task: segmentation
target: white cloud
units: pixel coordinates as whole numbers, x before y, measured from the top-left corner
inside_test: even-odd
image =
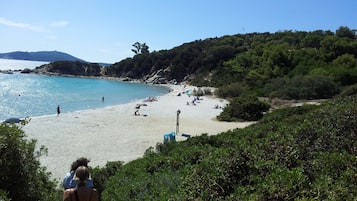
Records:
[[[11,27],[19,28],[24,29],[26,29],[37,32],[46,32],[45,28],[44,28],[40,26],[36,26],[29,24],[16,22],[14,21],[8,20],[4,18],[0,18],[0,24],[5,25]]]
[[[49,25],[51,26],[56,27],[64,27],[68,25],[70,23],[67,21],[55,21],[57,22],[53,22]]]

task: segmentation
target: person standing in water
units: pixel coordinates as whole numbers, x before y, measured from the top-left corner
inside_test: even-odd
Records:
[[[58,105],[57,108],[57,117],[60,113],[60,105]]]

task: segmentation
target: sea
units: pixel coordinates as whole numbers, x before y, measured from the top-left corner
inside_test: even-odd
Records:
[[[58,114],[56,109],[59,104],[61,109],[61,113],[81,110],[101,108],[119,104],[123,104],[138,100],[162,95],[169,92],[168,88],[163,86],[151,85],[139,83],[124,82],[115,80],[91,78],[81,78],[57,76],[53,76],[34,74],[23,74],[14,70],[21,70],[26,68],[33,69],[48,62],[18,60],[0,59],[0,70],[4,72],[0,74],[0,122],[9,118],[20,118],[53,115]],[[10,74],[8,70],[12,70]]]

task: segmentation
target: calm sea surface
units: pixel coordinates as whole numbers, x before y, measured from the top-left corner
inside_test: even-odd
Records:
[[[23,118],[28,116],[30,117],[56,114],[56,109],[57,105],[61,105],[61,112],[69,112],[79,110],[99,108],[114,105],[126,103],[151,96],[156,96],[163,95],[169,91],[166,87],[147,85],[136,83],[130,83],[111,80],[99,79],[74,78],[55,76],[50,76],[31,74],[23,74],[19,73],[9,74],[0,73],[0,121],[12,117]],[[47,62],[36,62],[29,64],[30,61],[24,61],[24,67],[21,67],[21,61],[17,60],[5,60],[6,68],[1,67],[4,61],[0,58],[0,70],[34,68]],[[11,61],[14,61],[16,68],[11,67]],[[104,102],[101,100],[104,96]]]

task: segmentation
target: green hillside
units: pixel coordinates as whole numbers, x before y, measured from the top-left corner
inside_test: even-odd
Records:
[[[178,82],[187,81],[196,86],[212,86],[220,88],[222,97],[236,95],[250,90],[260,96],[266,96],[290,99],[303,99],[326,98],[331,97],[339,92],[340,87],[357,84],[357,38],[355,32],[347,27],[340,27],[336,32],[319,30],[309,32],[301,31],[284,31],[273,33],[254,33],[229,35],[218,38],[210,38],[187,43],[169,50],[138,53],[132,58],[125,59],[106,68],[105,74],[109,76],[124,77],[144,80],[149,75],[158,73],[167,80],[174,80]]]

